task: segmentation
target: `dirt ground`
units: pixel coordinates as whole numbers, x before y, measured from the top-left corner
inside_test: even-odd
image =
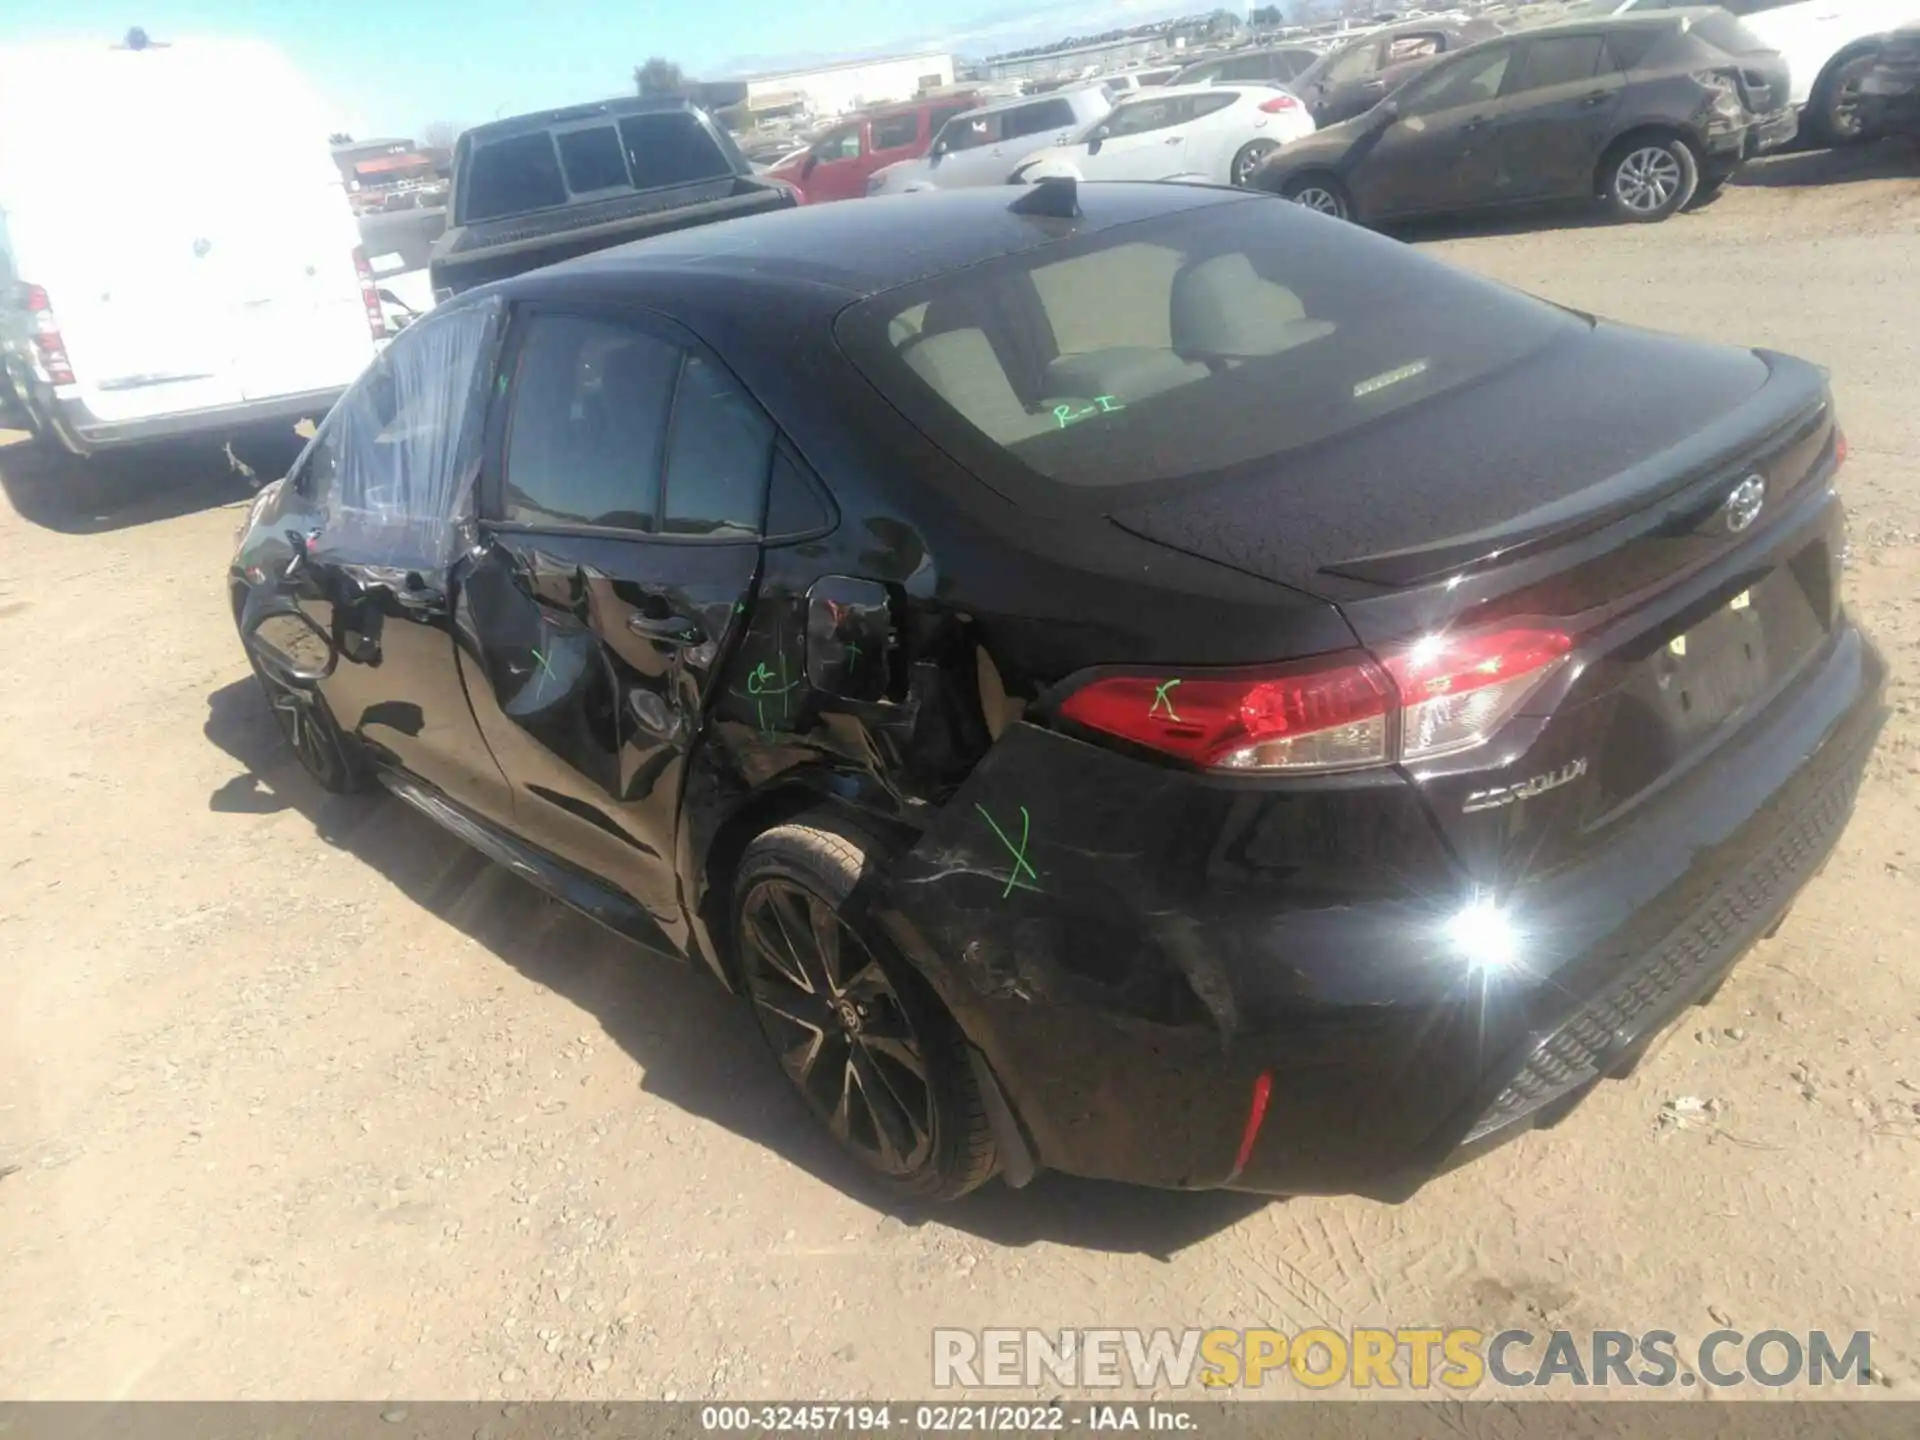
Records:
[[[1628,229],[1550,218],[1409,236],[1451,259],[1558,301],[1651,326],[1791,351],[1828,365],[1852,452],[1842,481],[1854,514],[1850,600],[1893,661],[1895,713],[1837,856],[1778,933],[1632,1080],[1607,1086],[1567,1122],[1440,1180],[1405,1205],[1157,1193],[1048,1177],[1021,1193],[997,1185],[929,1219],[888,1216],[851,1188],[759,1047],[748,1016],[698,974],[640,956],[390,801],[323,798],[286,754],[240,657],[219,583],[247,488],[217,453],[183,452],[71,472],[13,445],[0,458],[0,1216],[0,1397],[878,1397],[928,1394],[933,1326],[1457,1325],[1633,1329],[1868,1329],[1891,1394],[1920,1396],[1920,825],[1920,495],[1920,152],[1895,145],[1853,156],[1795,155],[1754,167],[1712,205],[1662,226]],[[1690,1124],[1661,1121],[1667,1101],[1715,1101]]]

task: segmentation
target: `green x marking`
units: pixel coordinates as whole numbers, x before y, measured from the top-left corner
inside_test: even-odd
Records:
[[[1154,700],[1149,711],[1149,719],[1164,710],[1166,717],[1176,723],[1180,723],[1180,718],[1175,710],[1170,697],[1172,690],[1181,683],[1181,679],[1175,678],[1165,681],[1156,687]]]
[[[1001,829],[984,806],[976,804],[977,810],[1013,858],[1013,863],[1002,898],[1007,898],[1015,888],[1038,892],[1038,886],[1024,882],[1020,877],[1022,872],[1037,881],[1038,875],[1026,856],[1030,832],[1030,816],[1025,806],[1019,807],[1022,818],[1022,835],[1017,847]]]

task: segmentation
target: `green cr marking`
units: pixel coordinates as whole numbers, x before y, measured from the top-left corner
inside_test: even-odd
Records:
[[[1149,719],[1164,711],[1165,717],[1177,724],[1181,721],[1171,701],[1171,691],[1181,683],[1181,679],[1175,678],[1165,681],[1156,687],[1154,699],[1149,711]]]
[[[1014,859],[1002,898],[1007,898],[1015,888],[1038,892],[1038,886],[1024,882],[1020,877],[1023,872],[1037,881],[1038,875],[1026,857],[1030,828],[1030,816],[1025,806],[1019,807],[1022,818],[1022,836],[1017,846],[1004,833],[983,805],[976,804],[976,809]]]

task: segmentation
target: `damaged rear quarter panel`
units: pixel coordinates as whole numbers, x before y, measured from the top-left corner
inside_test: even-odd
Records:
[[[875,904],[878,923],[931,980],[966,1032],[988,1057],[1046,1164],[1088,1176],[1114,1175],[1174,1186],[1219,1184],[1232,1168],[1253,1077],[1264,1068],[1294,1073],[1278,1083],[1307,1111],[1316,1086],[1351,1104],[1344,1064],[1377,1064],[1369,1006],[1429,998],[1447,1004],[1458,980],[1435,965],[1431,944],[1411,943],[1449,886],[1450,864],[1408,785],[1394,772],[1278,785],[1226,780],[1146,763],[1025,722],[1010,726],[898,864]],[[1335,927],[1358,948],[1331,953],[1315,936]]]

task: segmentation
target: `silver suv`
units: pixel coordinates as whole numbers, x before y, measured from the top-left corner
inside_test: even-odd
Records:
[[[925,156],[887,166],[868,178],[868,196],[1005,184],[1014,168],[1034,150],[1069,142],[1104,118],[1113,106],[1105,88],[1096,84],[1073,90],[992,103],[954,117],[939,132]]]

